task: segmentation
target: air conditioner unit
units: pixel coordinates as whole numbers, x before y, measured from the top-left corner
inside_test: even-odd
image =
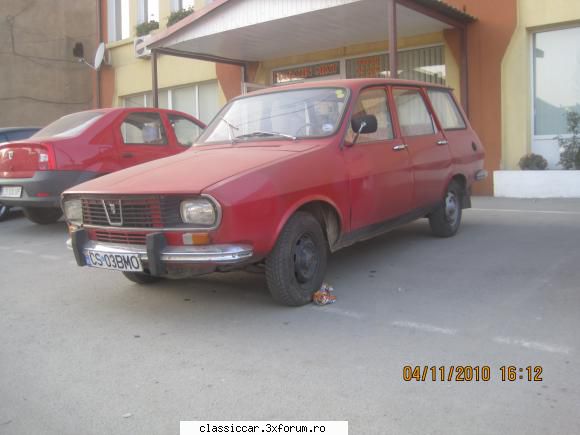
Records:
[[[134,40],[134,53],[136,58],[149,58],[151,55],[151,50],[146,47],[148,42],[152,35],[146,35],[144,36],[136,37]]]

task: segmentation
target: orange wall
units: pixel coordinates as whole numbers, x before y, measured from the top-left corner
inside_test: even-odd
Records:
[[[502,119],[501,110],[501,63],[517,23],[517,0],[444,0],[449,4],[470,14],[477,17],[477,21],[468,26],[468,74],[469,116],[471,123],[479,135],[486,149],[486,159],[485,166],[489,173],[488,179],[484,182],[476,183],[474,194],[493,194],[492,177],[492,171],[500,168],[502,143],[501,126]]]

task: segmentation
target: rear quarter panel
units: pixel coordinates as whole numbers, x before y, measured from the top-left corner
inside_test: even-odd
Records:
[[[110,113],[105,115],[94,124],[78,136],[52,141],[48,139],[45,141],[52,143],[56,160],[56,170],[62,170],[93,172],[99,174],[105,174],[121,169],[118,160],[117,145],[112,126],[114,122],[118,117],[118,113]]]

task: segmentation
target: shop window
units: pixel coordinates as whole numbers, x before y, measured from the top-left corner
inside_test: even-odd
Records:
[[[352,118],[363,115],[374,115],[377,119],[377,132],[369,134],[361,134],[358,139],[358,143],[365,143],[393,139],[393,130],[386,97],[386,93],[384,89],[371,89],[365,91],[360,95],[352,114]],[[349,142],[353,142],[356,132],[349,128],[346,139]]]
[[[167,144],[167,138],[159,113],[142,112],[144,113],[132,113],[127,116],[121,126],[121,131],[123,138],[124,144],[141,144],[158,145]]]
[[[398,60],[399,78],[424,81],[430,83],[445,84],[445,72],[444,51],[443,46],[435,46],[406,50],[402,50],[398,52]],[[346,74],[346,78],[384,78],[388,77],[389,65],[389,58],[388,54],[377,54],[379,55],[368,56],[352,59],[347,59],[345,64]]]
[[[107,7],[108,15],[107,19],[108,31],[108,41],[112,42],[124,39],[129,38],[131,34],[130,23],[130,0],[107,0]]]
[[[406,89],[398,88],[393,90],[401,132],[403,136],[415,136],[433,134],[435,131],[433,121],[419,90],[415,89]]]
[[[569,134],[566,119],[568,112],[580,112],[580,27],[570,28],[534,33],[533,56],[534,82],[534,132],[536,136]]]
[[[432,89],[428,91],[429,98],[431,102],[436,115],[440,122],[441,126],[444,130],[461,129],[467,128],[462,116],[458,108],[449,91]]]

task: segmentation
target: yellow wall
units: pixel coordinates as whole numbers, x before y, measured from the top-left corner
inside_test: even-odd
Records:
[[[531,39],[533,31],[552,26],[556,26],[568,23],[580,22],[580,0],[518,0],[518,20],[516,28],[502,62],[502,156],[502,169],[517,169],[518,160],[531,149],[532,137],[532,83],[530,50],[531,52]]]
[[[135,58],[134,53],[133,42],[137,20],[137,0],[130,0],[130,18],[131,38],[115,42],[108,45],[110,62],[115,72],[115,93],[112,104],[119,107],[122,103],[121,98],[128,95],[149,92],[152,88],[152,78],[151,63],[149,58]],[[169,56],[159,56],[158,61],[158,85],[160,89],[213,80],[217,80],[216,72],[214,63]],[[160,0],[159,14],[160,18],[160,29],[165,28],[170,11],[170,0]],[[201,9],[205,4],[205,0],[195,0],[195,9]],[[221,95],[220,100],[225,98]]]
[[[255,81],[262,84],[271,84],[272,70],[279,68],[288,66],[319,62],[327,60],[358,56],[376,52],[384,52],[388,51],[388,41],[381,41],[379,42],[362,44],[338,48],[336,49],[277,59],[263,62],[259,65]],[[443,33],[434,33],[398,39],[398,48],[402,49],[435,44],[445,44]],[[457,98],[460,98],[460,81],[459,66],[450,49],[445,45],[445,59],[446,65],[447,85],[453,88]]]

